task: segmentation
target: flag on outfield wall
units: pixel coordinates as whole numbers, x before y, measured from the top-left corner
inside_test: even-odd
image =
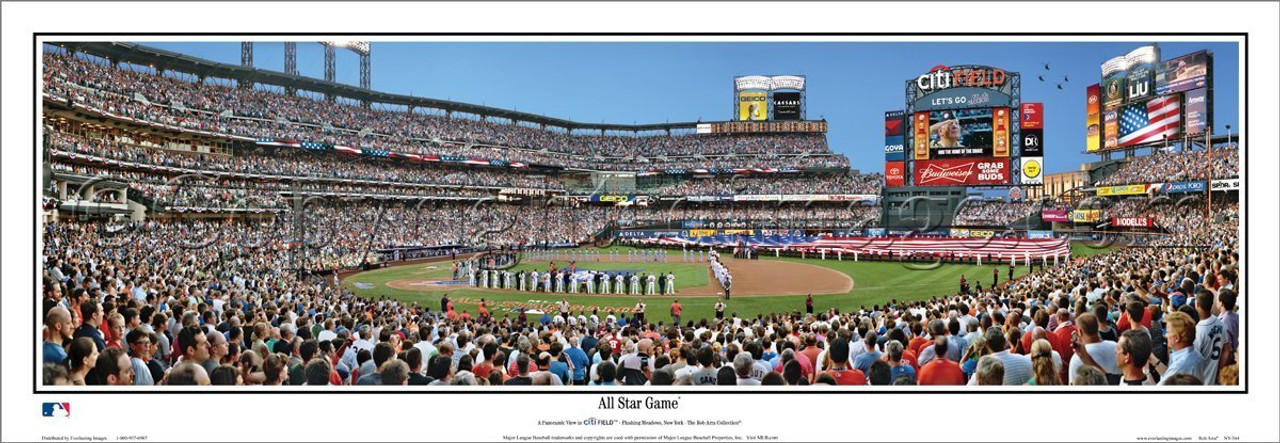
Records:
[[[1167,137],[1172,138],[1178,135],[1180,122],[1180,105],[1178,95],[1172,95],[1151,100],[1143,104],[1138,104],[1124,107],[1120,114],[1119,130],[1120,134],[1119,142],[1121,146],[1128,146],[1161,141]]]

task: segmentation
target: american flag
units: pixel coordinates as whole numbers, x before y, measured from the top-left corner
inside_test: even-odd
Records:
[[[1180,112],[1180,104],[1177,95],[1150,100],[1145,105],[1139,104],[1124,107],[1121,111],[1119,125],[1121,146],[1128,146],[1161,141],[1167,136],[1171,138],[1179,134]]]

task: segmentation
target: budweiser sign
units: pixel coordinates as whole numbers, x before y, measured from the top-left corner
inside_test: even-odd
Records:
[[[1009,183],[1009,160],[1001,158],[988,158],[984,159],[966,159],[917,161],[915,169],[915,183],[920,186],[950,186],[973,185],[1004,185]]]

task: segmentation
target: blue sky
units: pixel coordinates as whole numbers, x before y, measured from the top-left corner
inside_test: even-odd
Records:
[[[799,74],[808,76],[807,118],[827,118],[832,149],[849,157],[854,167],[867,172],[883,171],[883,111],[904,108],[903,82],[939,65],[982,64],[1022,73],[1022,101],[1045,103],[1045,141],[1047,172],[1078,170],[1080,163],[1097,160],[1098,156],[1083,154],[1085,88],[1099,81],[1101,63],[1150,41],[1106,42],[904,42],[780,42],[570,43],[550,42],[444,43],[376,42],[372,44],[372,87],[377,90],[476,103],[586,122],[639,123],[730,120],[733,106],[732,77],[753,74]],[[1239,58],[1237,43],[1203,42],[1159,42],[1164,60],[1207,48],[1214,53],[1214,133],[1223,133],[1227,124],[1238,132]],[[239,42],[143,42],[143,44],[227,63],[239,63]],[[323,77],[323,49],[316,43],[298,44],[298,69],[303,76]],[[283,44],[261,41],[255,45],[255,65],[262,69],[283,70]],[[358,85],[358,59],[354,53],[339,50],[337,80]],[[1036,80],[1042,72],[1048,82]]]

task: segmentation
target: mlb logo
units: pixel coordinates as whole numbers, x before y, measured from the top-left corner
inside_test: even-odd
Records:
[[[70,402],[44,402],[42,408],[42,417],[54,417],[60,415],[54,415],[59,410],[63,412],[60,416],[69,418],[70,414]]]

